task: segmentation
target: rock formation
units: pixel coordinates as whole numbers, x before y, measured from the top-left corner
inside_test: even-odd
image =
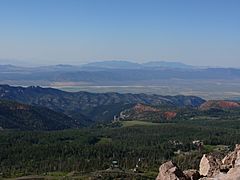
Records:
[[[227,167],[225,168],[230,168],[240,165],[240,145],[238,144],[237,144],[234,151],[229,153],[228,155],[223,158],[222,162],[223,166]]]
[[[183,171],[175,164],[171,161],[169,161],[161,165],[159,169],[159,173],[156,179],[157,180],[199,180],[197,179],[204,180],[240,180],[240,144],[236,145],[235,150],[227,155],[221,160],[215,155],[213,154],[204,154],[200,162],[199,169],[200,170],[187,170]]]
[[[233,109],[240,108],[240,104],[236,102],[229,101],[217,100],[212,100],[208,101],[204,103],[200,106],[200,110],[208,110],[213,108],[216,109]]]
[[[177,165],[176,165],[171,161],[169,161],[161,165],[159,169],[159,173],[156,179],[157,180],[185,180],[186,178],[186,177],[180,169],[179,169]]]
[[[168,111],[163,113],[163,117],[167,120],[170,120],[176,117],[177,115],[177,113],[175,112]]]
[[[190,170],[186,170],[182,172],[185,174],[187,180],[197,180],[201,178],[199,177],[201,177],[199,172],[197,170],[191,169]]]
[[[199,169],[199,171],[200,175],[210,177],[214,176],[220,173],[221,165],[221,161],[215,157],[213,156],[215,155],[208,155],[204,154],[200,162]]]
[[[139,113],[146,112],[160,112],[160,110],[156,108],[150,107],[152,106],[144,105],[139,103],[133,107],[134,110]]]

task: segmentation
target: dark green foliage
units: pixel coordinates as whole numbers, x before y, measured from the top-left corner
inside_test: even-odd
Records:
[[[0,100],[0,127],[4,129],[8,129],[29,130],[58,130],[70,128],[78,128],[83,126],[80,122],[76,121],[62,113],[52,111],[52,110],[42,107],[32,106],[4,100]]]
[[[40,174],[45,172],[58,171],[70,172],[71,171],[89,172],[99,170],[104,170],[110,167],[112,160],[117,160],[121,168],[126,169],[133,169],[139,158],[142,158],[141,167],[145,172],[158,171],[159,165],[168,159],[173,159],[179,163],[182,168],[196,168],[202,154],[191,142],[197,139],[203,140],[205,144],[209,144],[214,145],[218,144],[227,145],[233,145],[239,142],[240,136],[240,132],[232,128],[226,128],[221,126],[211,127],[193,124],[190,122],[184,124],[182,123],[163,124],[156,126],[136,126],[123,128],[119,127],[115,128],[104,127],[78,130],[68,130],[52,132],[22,132],[2,131],[0,134],[0,163],[1,161],[0,171],[4,173],[4,176],[10,176],[20,172],[24,174]],[[184,154],[180,156],[174,153],[179,150],[186,152],[193,152]]]

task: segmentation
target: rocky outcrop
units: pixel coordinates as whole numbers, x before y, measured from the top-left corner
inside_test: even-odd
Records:
[[[216,109],[231,109],[240,108],[240,104],[236,102],[231,101],[215,100],[212,100],[208,101],[202,104],[200,107],[201,110],[208,110],[213,108]]]
[[[200,177],[200,175],[198,171],[193,169],[184,171],[184,172],[175,164],[171,161],[169,161],[161,165],[159,169],[159,173],[156,179],[157,180],[198,180]]]
[[[210,177],[214,176],[220,173],[221,165],[221,161],[215,157],[213,156],[215,155],[208,155],[204,154],[200,162],[199,169],[200,175]]]
[[[169,161],[161,165],[159,169],[159,173],[156,179],[157,180],[185,180],[187,179],[183,172],[178,168],[178,166],[171,161]]]
[[[185,175],[187,180],[197,180],[201,178],[199,177],[201,177],[199,172],[197,170],[191,169],[189,170],[187,170],[183,171],[184,175]]]
[[[236,166],[238,167],[232,168],[226,173],[220,173],[217,175],[213,177],[209,177],[201,178],[201,180],[240,180],[240,166]]]
[[[173,111],[168,111],[158,108],[153,107],[149,105],[146,105],[139,103],[134,106],[130,108],[128,108],[120,112],[120,119],[125,120],[132,120],[156,122],[156,123],[168,121],[175,119],[177,115],[177,112]]]
[[[231,168],[225,176],[226,177],[222,176],[225,177],[221,179],[223,180],[228,180],[226,179],[233,180],[239,180],[240,178],[240,166],[238,166],[234,168]]]
[[[220,159],[217,155],[211,154],[204,154],[200,162],[199,169],[200,170],[189,170],[181,171],[178,167],[177,165],[170,161],[167,162],[161,165],[159,169],[159,173],[156,179],[157,180],[199,180],[197,179],[204,180],[240,180],[240,144],[239,144],[235,146],[235,150],[227,155],[221,160]]]
[[[237,166],[239,166],[240,164],[240,144],[237,144],[234,151],[229,153],[228,155],[223,158],[222,163],[224,168],[231,168]]]
[[[154,108],[150,106],[144,105],[139,103],[133,107],[134,110],[139,113],[146,112],[160,112],[160,110],[156,108]]]
[[[163,117],[167,120],[170,120],[176,117],[177,115],[177,113],[175,112],[168,111],[163,113]]]
[[[235,150],[224,157],[220,163],[219,162],[219,160],[215,160],[218,164],[218,166],[215,166],[214,165],[213,172],[215,173],[211,173],[207,175],[206,174],[207,178],[204,179],[207,180],[212,180],[210,179],[219,180],[239,180],[240,178],[240,144],[238,144],[235,146]],[[220,164],[220,168],[219,166],[219,163]],[[219,169],[217,168],[218,167],[219,167]],[[213,165],[212,166],[213,168]],[[217,173],[218,172],[220,173]]]

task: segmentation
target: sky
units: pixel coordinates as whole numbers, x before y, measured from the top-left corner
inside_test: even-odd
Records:
[[[12,63],[25,65],[70,64],[79,64],[104,60],[127,60],[136,62],[159,61],[177,61],[193,65],[212,66],[240,67],[240,0],[0,0],[0,63]]]

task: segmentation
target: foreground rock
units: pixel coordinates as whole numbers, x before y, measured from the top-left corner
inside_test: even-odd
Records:
[[[199,172],[197,170],[191,169],[190,170],[186,170],[182,172],[185,174],[187,180],[197,180],[201,178],[199,177],[201,177]]]
[[[186,180],[186,177],[183,172],[179,169],[177,165],[176,165],[171,161],[169,161],[161,165],[159,169],[159,173],[156,179],[157,180]]]
[[[213,177],[209,177],[201,178],[201,180],[240,180],[240,166],[237,167],[233,168],[232,168],[226,173],[220,173],[217,175]]]
[[[226,178],[221,179],[224,180],[224,179],[227,180],[225,179],[234,180],[239,180],[240,178],[240,166],[237,166],[237,167],[230,169],[225,177]]]
[[[240,144],[237,144],[234,151],[230,153],[225,157],[223,158],[222,163],[225,168],[233,168],[231,167],[239,166],[240,164]]]
[[[200,175],[210,177],[214,176],[220,173],[221,165],[221,161],[212,155],[208,155],[204,154],[200,162],[199,169]]]
[[[159,173],[156,179],[157,180],[199,180],[197,179],[204,180],[240,180],[240,145],[236,145],[235,150],[227,155],[221,160],[216,155],[212,154],[204,154],[200,162],[199,169],[200,170],[189,170],[181,171],[178,167],[177,165],[170,161],[167,162],[161,165],[159,169]]]

